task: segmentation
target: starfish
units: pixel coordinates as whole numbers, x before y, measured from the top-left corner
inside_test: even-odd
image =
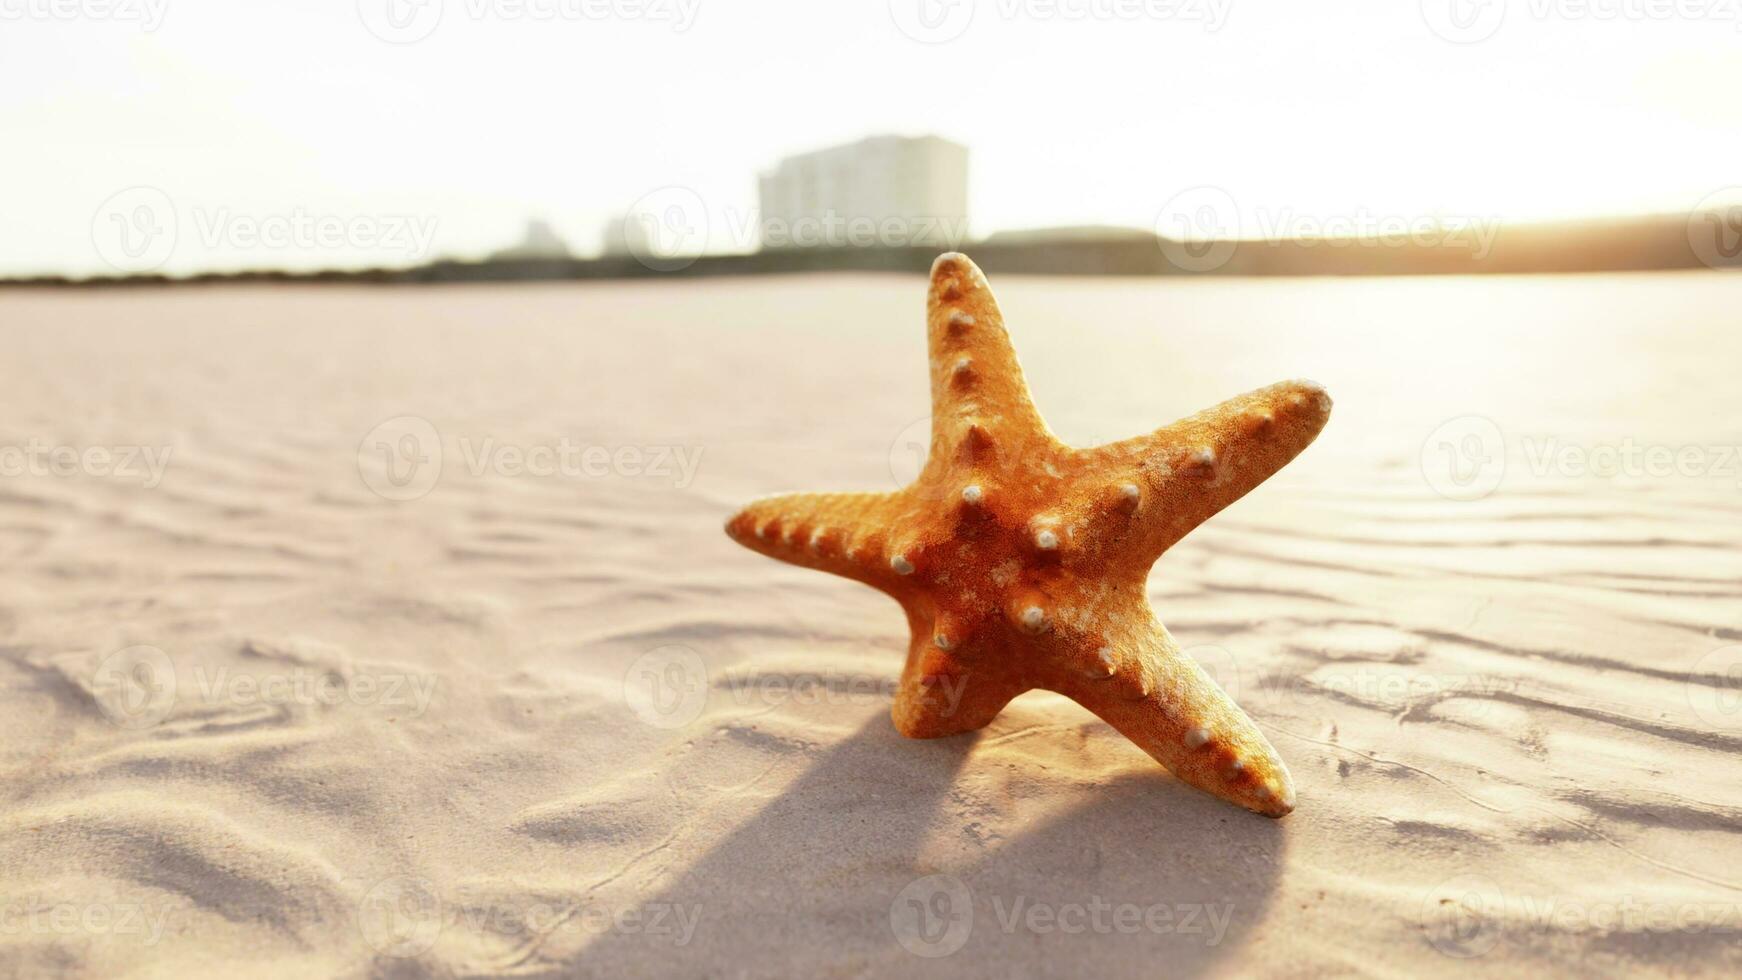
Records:
[[[1296,798],[1286,765],[1251,720],[1177,643],[1155,616],[1145,588],[1152,565],[1175,541],[1270,477],[1312,442],[1328,420],[1331,403],[1323,388],[1308,381],[1283,382],[1245,394],[1151,433],[1089,449],[1068,447],[1051,433],[1034,406],[984,273],[964,255],[946,252],[932,266],[928,302],[928,337],[933,408],[929,459],[915,482],[896,493],[793,494],[755,501],[726,522],[727,534],[766,556],[855,579],[893,596],[905,612],[913,636],[892,707],[893,724],[905,736],[934,739],[987,726],[1011,699],[1031,689],[1050,690],[1071,698],[1119,731],[1183,781],[1259,813],[1278,818],[1292,811]]]

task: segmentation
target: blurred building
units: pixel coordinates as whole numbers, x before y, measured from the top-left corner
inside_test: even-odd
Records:
[[[608,219],[602,231],[602,255],[606,257],[622,257],[657,254],[658,237],[656,229],[649,223],[648,215],[626,212]]]
[[[906,137],[883,135],[787,158],[759,179],[760,230],[762,248],[921,246],[956,248],[967,236],[968,148],[937,136]]]
[[[522,240],[518,243],[491,255],[491,260],[558,259],[566,259],[571,257],[569,246],[547,221],[532,219],[527,222]]]

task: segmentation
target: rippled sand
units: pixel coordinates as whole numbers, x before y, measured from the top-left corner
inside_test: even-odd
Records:
[[[1260,723],[1297,777],[1299,810],[1271,822],[1184,787],[1086,711],[1054,695],[1025,695],[977,737],[903,741],[886,715],[906,636],[898,608],[867,588],[764,560],[728,542],[720,522],[749,497],[789,489],[890,489],[915,471],[926,430],[921,278],[863,276],[431,289],[241,288],[1,294],[0,464],[26,470],[0,476],[0,968],[6,976],[216,975],[1146,976],[1214,973],[1735,975],[1742,958],[1742,505],[1739,276],[1683,275],[1472,280],[1126,281],[993,278],[1042,412],[1068,442],[1129,436],[1271,380],[1310,376],[1337,398],[1331,426],[1297,462],[1165,555],[1149,584],[1159,615]],[[527,476],[525,459],[568,472]]]

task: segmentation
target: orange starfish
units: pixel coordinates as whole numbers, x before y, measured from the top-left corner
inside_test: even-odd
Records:
[[[1249,718],[1179,646],[1154,616],[1145,591],[1150,568],[1167,548],[1280,469],[1311,443],[1327,422],[1331,403],[1323,388],[1308,381],[1285,382],[1252,392],[1146,435],[1086,450],[1066,446],[1051,434],[1033,405],[995,300],[981,271],[962,254],[946,253],[934,262],[927,308],[933,408],[930,458],[915,483],[896,493],[802,494],[758,500],[729,520],[725,531],[738,542],[770,557],[852,578],[886,592],[903,606],[913,635],[891,713],[897,729],[910,738],[943,737],[985,727],[1015,696],[1036,688],[1062,693],[1098,715],[1184,781],[1254,811],[1278,818],[1292,811],[1296,799],[1286,766]]]

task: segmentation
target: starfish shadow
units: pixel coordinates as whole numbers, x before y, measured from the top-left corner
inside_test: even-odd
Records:
[[[1011,956],[1043,973],[1150,976],[1161,963],[1172,976],[1199,974],[1262,920],[1281,865],[1286,836],[1280,823],[1237,810],[1158,771],[1117,777],[1085,802],[1012,841],[983,838],[976,798],[956,792],[956,779],[978,740],[977,734],[922,742],[904,739],[881,714],[825,754],[774,801],[712,848],[663,892],[636,898],[643,908],[676,907],[694,910],[698,922],[688,942],[635,932],[607,931],[564,962],[526,964],[554,976],[699,975],[774,976],[808,973],[824,962],[849,972],[1006,976]],[[892,924],[891,906],[917,899],[943,912],[917,931]],[[953,879],[965,887],[968,904],[949,907],[928,888]],[[957,912],[971,920],[964,943],[944,937],[941,930]]]

